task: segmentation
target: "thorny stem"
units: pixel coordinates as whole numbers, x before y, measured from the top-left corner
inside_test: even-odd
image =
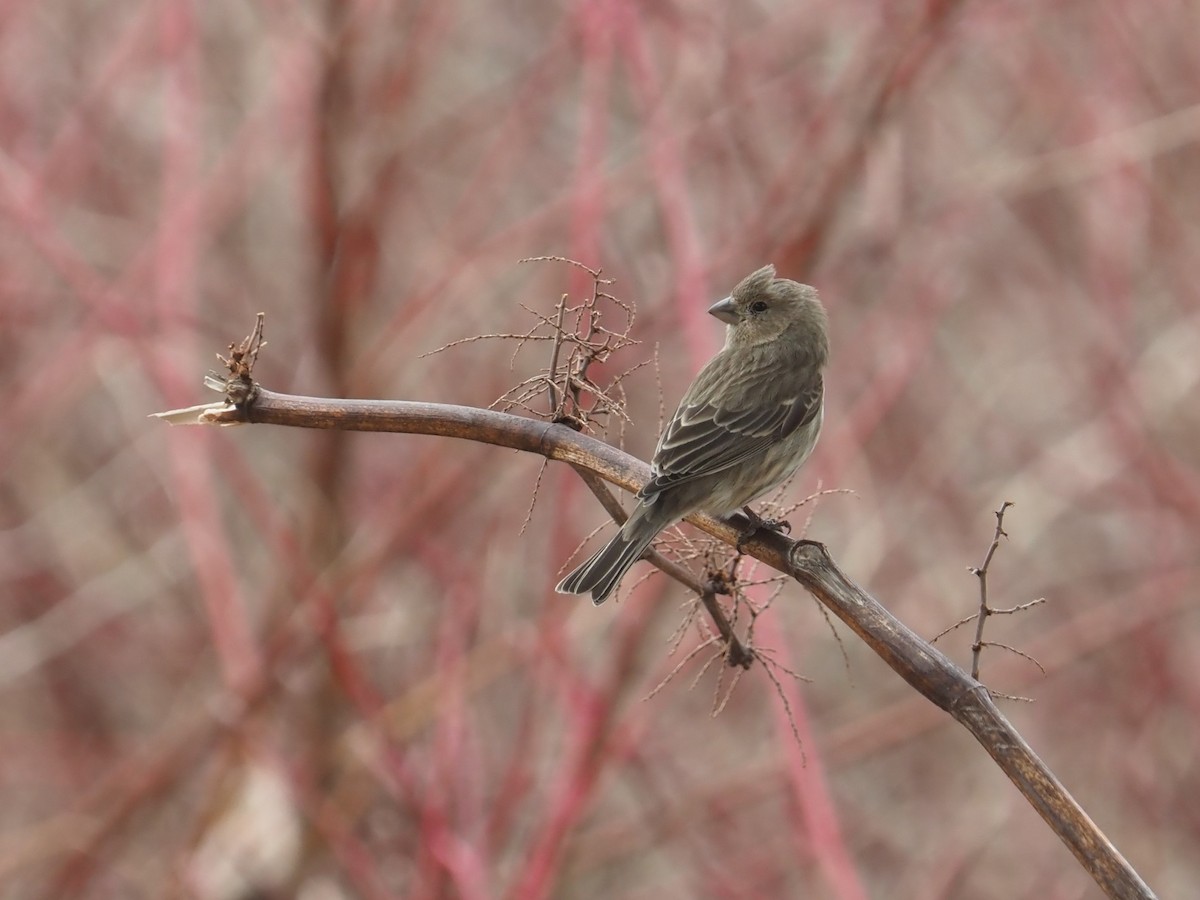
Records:
[[[550,409],[551,417],[562,415],[562,404],[565,398],[561,397],[556,379],[558,368],[559,352],[562,344],[563,326],[567,297],[564,293],[560,298],[554,325],[555,337],[552,343],[552,350],[549,368],[549,376],[546,380]]]
[[[980,590],[980,602],[976,625],[975,637],[972,646],[972,665],[971,674],[974,679],[979,679],[981,652],[984,645],[983,634],[986,620],[993,612],[988,603],[987,572],[1002,537],[1008,537],[1003,528],[1003,520],[1006,510],[1015,504],[1005,500],[999,509],[995,511],[996,525],[993,538],[981,566],[970,569],[979,578]]]

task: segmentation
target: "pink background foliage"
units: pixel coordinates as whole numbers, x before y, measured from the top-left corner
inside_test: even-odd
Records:
[[[1156,891],[1184,897],[1200,882],[1200,612],[1200,418],[1200,55],[1200,9],[1185,2],[632,3],[265,2],[11,0],[0,5],[0,878],[9,897],[704,897],[1081,898],[1098,890],[973,741],[839,628],[840,645],[807,594],[788,586],[757,627],[756,640],[812,682],[782,681],[796,730],[761,666],[744,676],[720,716],[710,716],[720,670],[694,658],[655,698],[643,699],[702,637],[691,629],[673,656],[669,645],[689,598],[663,577],[634,578],[603,608],[551,592],[564,565],[605,516],[571,470],[547,467],[523,533],[540,461],[490,447],[422,437],[320,433],[275,428],[171,429],[146,414],[210,400],[199,379],[264,310],[268,343],[255,375],[277,391],[486,404],[545,364],[543,349],[487,341],[421,356],[471,334],[519,331],[589,284],[577,269],[519,258],[560,253],[602,268],[640,315],[613,372],[658,356],[631,376],[626,448],[647,457],[661,418],[721,339],[705,308],[763,262],[820,288],[831,315],[833,348],[824,437],[788,496],[845,488],[794,514],[851,575],[926,637],[973,611],[980,562],[1001,500],[1015,501],[989,583],[995,604],[1048,603],[990,624],[988,636],[1036,657],[1047,671],[994,647],[983,658],[987,683],[1036,702],[1006,706],[1017,725]],[[940,645],[965,664],[970,636],[960,629]]]

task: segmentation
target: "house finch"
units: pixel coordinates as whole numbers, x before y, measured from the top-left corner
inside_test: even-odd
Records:
[[[827,317],[814,288],[778,277],[770,264],[741,280],[730,296],[711,306],[709,312],[728,325],[725,346],[702,370],[687,391],[658,444],[652,462],[652,477],[637,495],[638,504],[617,534],[597,553],[562,580],[555,590],[568,594],[592,594],[594,604],[603,603],[661,530],[698,510],[721,516],[738,510],[791,475],[809,456],[817,441],[823,418],[823,369],[828,357]],[[744,510],[756,526],[763,522],[748,509]]]

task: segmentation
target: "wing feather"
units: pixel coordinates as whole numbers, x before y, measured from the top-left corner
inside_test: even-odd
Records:
[[[641,498],[650,498],[668,487],[717,473],[758,454],[813,420],[822,404],[823,380],[818,371],[794,393],[782,396],[777,402],[752,404],[737,408],[726,408],[709,403],[689,404],[686,398],[661,439],[653,461],[653,476],[640,493]]]

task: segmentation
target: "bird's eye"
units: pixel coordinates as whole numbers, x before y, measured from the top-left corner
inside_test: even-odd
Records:
[[[768,306],[767,302],[760,300],[751,304],[750,310],[755,313],[761,313],[767,310]]]

